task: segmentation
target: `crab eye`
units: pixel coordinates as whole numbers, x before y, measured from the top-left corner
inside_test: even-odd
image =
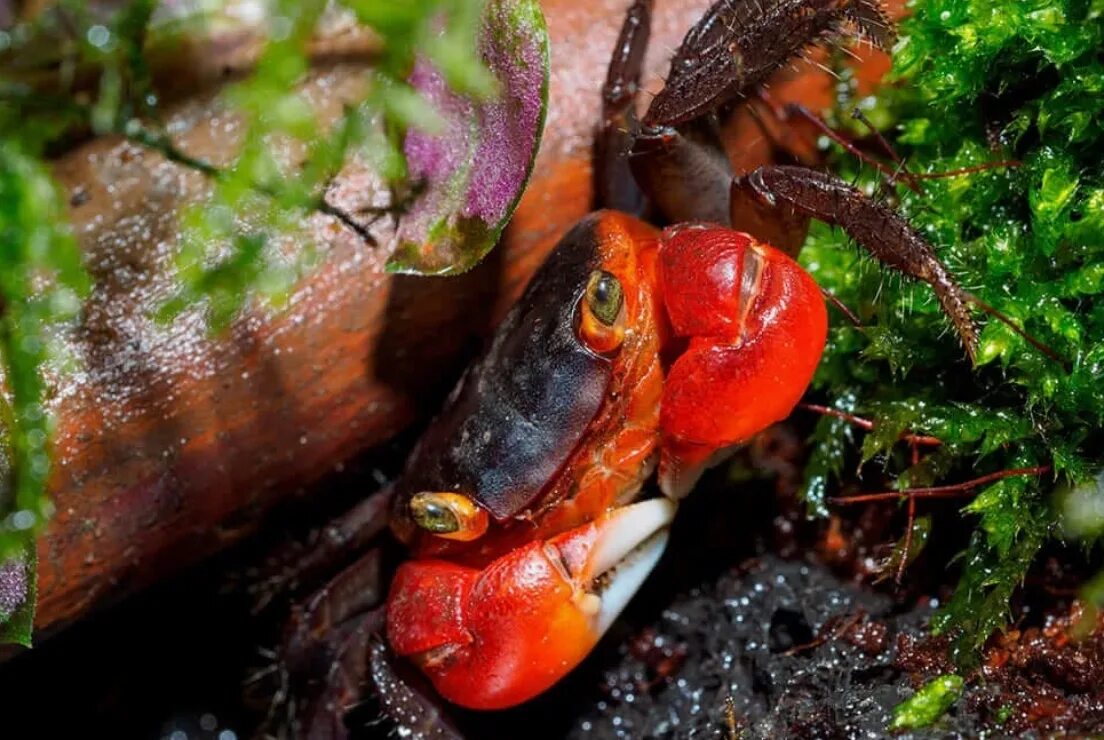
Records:
[[[621,344],[624,338],[624,298],[622,286],[616,276],[603,270],[596,270],[590,274],[582,300],[579,333],[582,339],[593,351],[604,354],[616,350]]]
[[[412,519],[423,530],[446,539],[469,541],[482,536],[487,529],[489,522],[487,512],[466,495],[447,492],[424,492],[413,495],[409,504]]]
[[[613,326],[619,316],[623,303],[623,294],[621,284],[615,276],[608,272],[601,270],[596,270],[590,274],[586,291],[586,299],[588,307],[593,315],[603,324],[607,326]]]

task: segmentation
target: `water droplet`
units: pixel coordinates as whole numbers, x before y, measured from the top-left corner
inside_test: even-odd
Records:
[[[37,520],[35,516],[30,510],[21,510],[14,512],[11,516],[11,523],[13,528],[19,530],[27,530],[32,528]]]
[[[94,25],[87,30],[86,38],[90,44],[98,48],[102,48],[107,45],[111,38],[111,33],[104,25]]]

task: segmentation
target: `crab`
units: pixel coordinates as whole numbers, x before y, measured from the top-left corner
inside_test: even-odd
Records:
[[[804,47],[828,37],[856,33],[884,49],[895,33],[878,0],[719,0],[691,30],[674,56],[666,85],[638,120],[635,109],[643,54],[648,42],[652,0],[635,0],[627,12],[603,91],[603,115],[596,141],[597,210],[565,234],[498,329],[484,355],[468,369],[411,455],[399,480],[331,524],[310,557],[312,568],[356,551],[365,553],[295,610],[282,655],[305,698],[296,711],[296,735],[311,738],[345,737],[342,715],[373,684],[385,711],[416,736],[449,735],[439,701],[489,711],[524,703],[556,683],[588,654],[644,581],[661,555],[679,503],[704,471],[765,428],[789,415],[810,383],[826,341],[827,313],[823,292],[793,258],[810,217],[837,225],[886,266],[930,285],[971,359],[978,341],[965,294],[929,244],[899,214],[829,174],[792,166],[768,166],[734,177],[718,144],[714,115],[755,90]],[[379,549],[370,545],[387,526],[410,554],[394,573],[383,605]],[[412,665],[433,689],[403,674]],[[646,212],[668,224],[662,229],[643,220]]]

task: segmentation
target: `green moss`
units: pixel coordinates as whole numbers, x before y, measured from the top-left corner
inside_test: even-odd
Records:
[[[914,695],[896,707],[891,725],[891,730],[903,730],[927,727],[939,719],[957,700],[961,693],[965,682],[959,675],[947,674],[933,679],[917,690]]]
[[[963,480],[1003,469],[1051,465],[1050,475],[1004,479],[978,491],[961,512],[978,525],[963,559],[960,586],[938,616],[937,629],[954,631],[962,659],[1007,620],[1008,601],[1042,544],[1057,534],[1055,510],[1048,501],[1056,479],[1081,483],[1104,466],[1104,226],[1104,60],[1104,0],[916,0],[901,30],[890,86],[874,100],[855,100],[845,78],[835,124],[865,133],[847,114],[856,105],[889,131],[912,172],[942,172],[989,162],[1015,159],[1023,164],[924,182],[921,195],[898,185],[890,197],[931,242],[968,290],[1006,314],[1068,361],[1068,367],[1044,355],[1005,325],[984,318],[977,367],[971,369],[929,290],[888,274],[844,244],[845,239],[828,228],[815,228],[802,258],[825,286],[860,315],[866,328],[860,332],[836,315],[815,386],[828,402],[874,418],[882,432],[864,439],[863,457],[892,452],[901,428],[938,436],[946,443],[934,465],[911,466],[904,454],[885,458],[900,486]],[[813,506],[819,506],[827,480],[838,475],[838,425],[823,422],[816,430],[808,488]],[[840,156],[840,167],[873,192],[881,185],[873,173]]]

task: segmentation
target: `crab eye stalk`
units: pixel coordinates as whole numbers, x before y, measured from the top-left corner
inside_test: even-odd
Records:
[[[583,296],[581,300],[579,330],[580,339],[593,351],[600,354],[605,354],[618,350],[624,339],[624,296],[621,284],[617,277],[605,270],[595,270],[590,276]]]
[[[409,507],[413,521],[422,529],[442,538],[460,541],[470,541],[482,536],[487,530],[489,521],[487,512],[466,495],[447,492],[423,492],[414,495],[410,500]]]

